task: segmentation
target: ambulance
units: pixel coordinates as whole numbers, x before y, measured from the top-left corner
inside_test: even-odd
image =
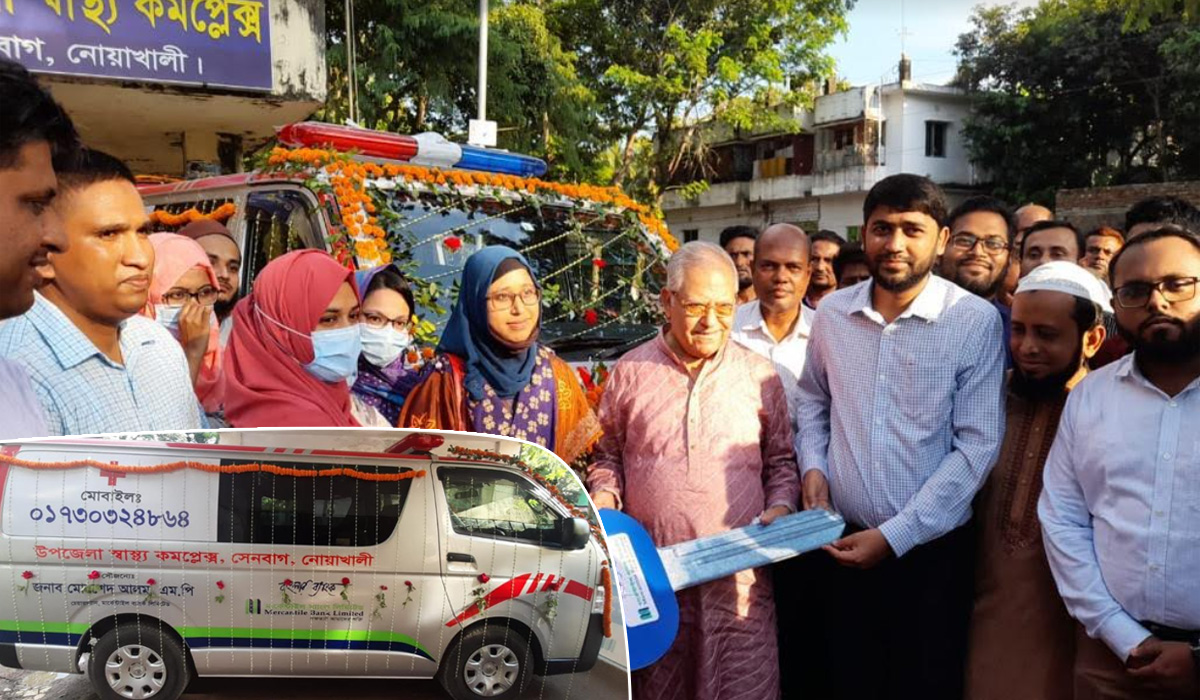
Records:
[[[141,186],[140,190],[158,230],[174,231],[200,216],[218,217],[230,230],[242,250],[241,287],[243,295],[269,260],[297,248],[325,248],[349,266],[365,269],[389,260],[400,264],[415,286],[422,325],[417,336],[430,343],[439,335],[456,295],[463,265],[470,254],[487,245],[507,245],[526,255],[543,290],[543,320],[540,338],[568,362],[583,363],[611,360],[655,335],[659,318],[657,296],[665,281],[665,262],[678,243],[650,210],[612,189],[546,181],[547,163],[525,155],[452,143],[437,134],[402,135],[342,125],[302,122],[281,127],[277,136],[281,148],[253,172]],[[344,168],[331,174],[326,166],[337,153],[363,168]]]
[[[532,686],[531,676],[584,672],[592,669],[613,619],[607,558],[598,526],[510,455],[454,446],[455,433],[413,432],[381,452],[111,439],[52,439],[0,445],[0,589],[0,663],[9,668],[87,674],[100,698],[174,700],[198,676],[436,678],[454,700],[518,697]]]

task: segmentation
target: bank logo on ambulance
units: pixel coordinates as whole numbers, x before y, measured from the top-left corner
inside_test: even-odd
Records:
[[[531,674],[582,672],[593,667],[610,619],[606,554],[596,528],[526,471],[494,453],[433,455],[454,433],[412,433],[384,454],[237,446],[66,439],[5,446],[0,455],[0,588],[9,585],[14,593],[0,596],[0,665],[57,672],[86,672],[101,697],[177,698],[192,675],[436,677],[455,700],[480,697],[517,698]],[[110,671],[142,653],[160,660],[153,675]],[[346,652],[364,654],[347,662]]]

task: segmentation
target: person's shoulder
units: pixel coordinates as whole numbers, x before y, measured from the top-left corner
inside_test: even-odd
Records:
[[[20,355],[22,351],[28,348],[31,340],[40,341],[39,335],[31,321],[26,314],[0,321],[0,356],[11,357]]]
[[[756,323],[761,320],[760,302],[756,299],[737,306],[735,310],[733,322],[733,330],[735,333],[740,330],[745,326]]]
[[[835,311],[845,312],[850,311],[863,291],[863,285],[870,285],[870,279],[848,287],[836,290],[821,298],[817,307],[811,310],[815,318],[817,314],[826,315]]]
[[[1119,385],[1122,377],[1128,376],[1132,368],[1134,354],[1130,353],[1100,368],[1090,371],[1071,391],[1072,396],[1077,395],[1084,398],[1108,391]]]
[[[776,374],[775,367],[771,360],[736,342],[728,342],[725,351],[726,359],[735,363],[756,378],[760,378],[764,375]]]

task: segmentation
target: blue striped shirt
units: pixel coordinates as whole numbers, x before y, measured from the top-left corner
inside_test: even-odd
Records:
[[[962,525],[970,518],[971,502],[998,456],[1004,432],[1004,352],[1002,322],[992,304],[939,277],[932,276],[912,304],[890,324],[872,307],[870,280],[823,298],[815,318],[806,362],[799,386],[796,450],[803,472],[818,468],[829,480],[832,504],[848,521],[862,527],[879,528],[897,557]]]
[[[66,435],[132,431],[170,431],[199,429],[206,426],[192,385],[188,365],[181,346],[160,324],[138,315],[121,323],[119,339],[124,363],[120,365],[107,357],[53,304],[38,294],[31,310],[0,325],[0,355],[25,366],[43,410],[48,435]]]

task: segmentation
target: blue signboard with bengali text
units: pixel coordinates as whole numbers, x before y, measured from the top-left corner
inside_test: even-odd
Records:
[[[270,91],[273,77],[270,32],[270,0],[0,0],[0,56],[17,61],[34,72],[154,82]]]

